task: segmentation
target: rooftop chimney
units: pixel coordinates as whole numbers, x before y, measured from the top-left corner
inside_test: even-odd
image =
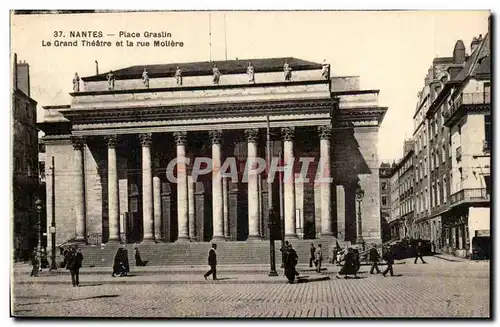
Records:
[[[95,60],[96,74],[97,75],[99,75],[99,69],[98,62],[99,61]]]
[[[480,34],[478,38],[474,37],[471,43],[471,54],[476,50],[482,41],[482,34]]]
[[[30,96],[30,83],[29,64],[25,62],[27,61],[24,61],[17,63],[17,74],[16,78],[17,82],[17,88],[22,91],[27,95]]]

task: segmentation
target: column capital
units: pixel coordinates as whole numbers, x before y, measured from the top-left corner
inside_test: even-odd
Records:
[[[72,136],[71,138],[71,142],[75,150],[82,150],[85,144],[85,139],[82,137]]]
[[[117,135],[109,135],[105,137],[105,138],[108,148],[115,148],[118,141],[118,139]]]
[[[291,126],[289,127],[285,127],[281,128],[281,133],[284,141],[293,141],[295,134],[295,127]]]
[[[177,131],[179,132],[174,132],[173,135],[175,139],[176,144],[179,145],[185,146],[187,143],[187,132],[185,131]]]
[[[332,127],[329,125],[321,125],[323,126],[318,126],[318,134],[320,138],[321,139],[330,140],[332,132]]]
[[[209,131],[209,135],[212,144],[219,144],[221,143],[222,131],[220,130],[211,130],[213,131]]]
[[[150,147],[152,142],[152,134],[150,133],[142,133],[138,135],[142,146],[145,147]]]
[[[247,140],[248,143],[257,143],[258,138],[258,134],[259,130],[257,129],[246,129],[245,132],[245,136]]]

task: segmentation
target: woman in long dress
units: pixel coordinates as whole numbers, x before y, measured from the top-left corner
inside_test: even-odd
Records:
[[[354,275],[354,277],[357,277],[356,274],[360,267],[359,261],[359,257],[352,248],[349,248],[347,253],[344,258],[344,264],[336,277],[340,279],[340,275],[344,275],[344,278],[347,278],[349,274],[350,275]]]

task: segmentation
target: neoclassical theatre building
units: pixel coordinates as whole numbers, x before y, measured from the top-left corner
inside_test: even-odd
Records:
[[[111,242],[134,243],[153,241],[172,242],[242,241],[268,238],[268,179],[271,184],[273,208],[283,216],[285,238],[290,239],[319,239],[354,241],[361,235],[365,242],[381,243],[378,143],[378,130],[387,109],[378,105],[378,90],[361,90],[358,77],[331,77],[329,65],[292,58],[273,58],[135,66],[82,78],[75,76],[71,104],[63,106],[46,106],[44,121],[39,127],[45,132],[46,156],[55,158],[54,179],[47,177],[47,216],[49,220],[55,210],[57,244],[68,242],[105,243]],[[265,158],[268,120],[271,140],[271,155],[293,166],[294,172],[280,184],[279,174],[253,173],[257,166],[247,164],[257,158]],[[216,178],[215,173],[229,159],[234,160],[238,178]],[[213,171],[201,174],[195,166],[196,158],[211,158]],[[331,182],[319,182],[318,175],[329,178]],[[54,187],[55,202],[53,207],[51,194]],[[317,169],[321,161],[326,169]],[[170,168],[174,179],[167,177]],[[186,157],[176,163],[171,160]]]

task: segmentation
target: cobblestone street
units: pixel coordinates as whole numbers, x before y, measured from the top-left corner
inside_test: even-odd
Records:
[[[415,265],[408,260],[405,264],[395,265],[395,272],[398,276],[392,278],[368,274],[369,267],[363,266],[358,279],[336,279],[333,274],[337,268],[328,265],[328,272],[321,275],[323,280],[313,280],[318,277],[315,273],[302,273],[310,277],[311,281],[292,285],[286,284],[283,277],[269,277],[262,273],[236,274],[220,273],[221,281],[205,281],[199,274],[149,275],[128,277],[132,283],[128,283],[126,278],[114,278],[102,275],[85,275],[81,276],[82,288],[72,288],[66,275],[40,277],[36,281],[17,275],[13,290],[14,296],[12,313],[17,316],[127,317],[489,317],[489,262],[450,262],[436,258],[425,258],[430,263]]]

